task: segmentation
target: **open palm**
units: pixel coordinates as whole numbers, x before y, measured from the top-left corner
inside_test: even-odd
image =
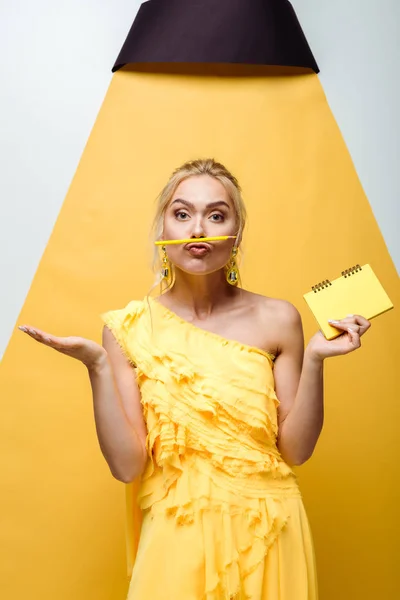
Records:
[[[85,338],[72,336],[66,337],[58,337],[27,325],[19,326],[20,330],[27,334],[38,342],[50,347],[64,354],[80,361],[89,368],[97,365],[106,360],[107,354],[103,347],[91,340]]]

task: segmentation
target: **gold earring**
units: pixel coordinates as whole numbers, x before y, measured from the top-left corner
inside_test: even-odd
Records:
[[[161,279],[164,280],[168,280],[170,275],[170,267],[168,257],[167,255],[165,246],[162,246],[163,257],[162,258]]]
[[[238,253],[237,246],[232,248],[231,256],[230,260],[227,266],[226,278],[228,283],[233,286],[237,286],[239,282],[239,273],[238,266],[236,261],[236,257]]]

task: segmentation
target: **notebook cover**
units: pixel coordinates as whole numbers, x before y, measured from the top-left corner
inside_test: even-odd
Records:
[[[358,266],[343,272],[342,276],[332,281],[326,280],[315,286],[312,291],[302,295],[313,313],[323,333],[328,340],[338,337],[343,331],[336,329],[327,322],[331,319],[340,320],[350,314],[357,314],[363,316],[369,320],[393,308],[392,302],[369,264]]]

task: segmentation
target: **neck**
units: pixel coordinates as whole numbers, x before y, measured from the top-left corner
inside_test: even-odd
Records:
[[[174,285],[172,289],[166,293],[170,301],[179,306],[185,309],[193,315],[199,318],[204,318],[208,316],[217,308],[235,295],[238,290],[227,283],[223,269],[211,274],[200,276],[196,276],[185,273],[176,269],[176,273]]]

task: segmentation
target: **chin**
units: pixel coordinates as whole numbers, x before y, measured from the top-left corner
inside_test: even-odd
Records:
[[[190,264],[174,265],[176,270],[184,273],[188,275],[208,275],[216,272],[223,269],[225,265],[212,266],[205,261],[197,259],[190,261]]]

